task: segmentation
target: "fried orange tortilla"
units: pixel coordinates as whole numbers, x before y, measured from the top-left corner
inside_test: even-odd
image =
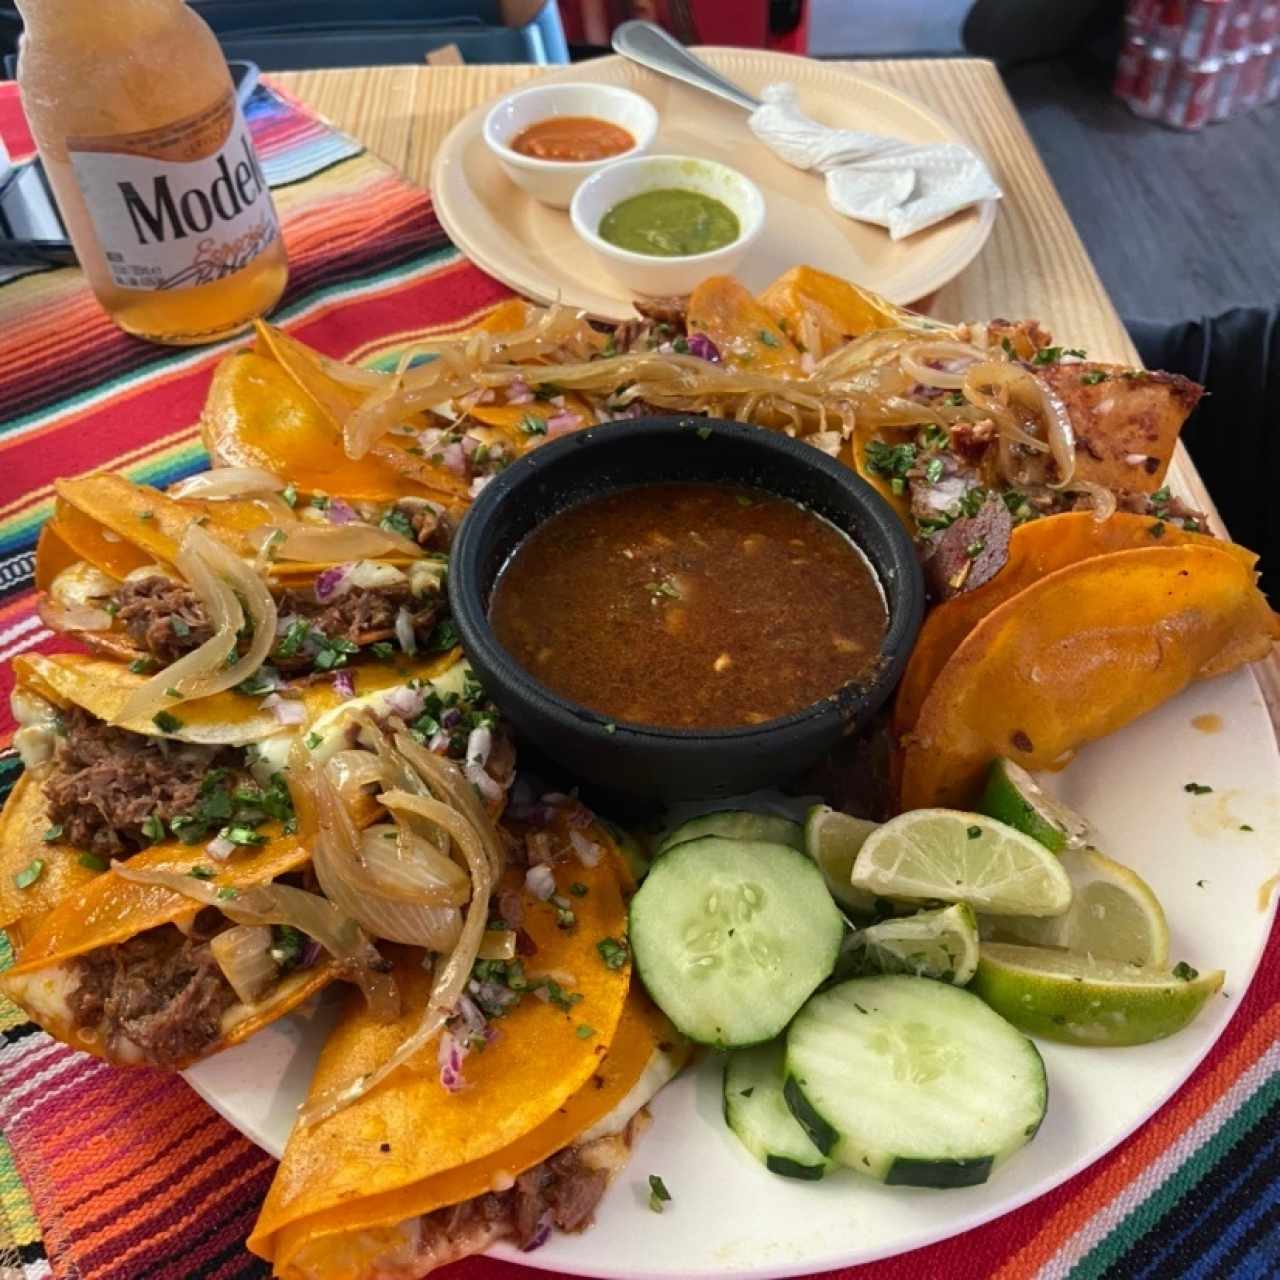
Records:
[[[378,1167],[387,1166],[378,1191],[302,1218],[280,1214],[274,1183],[249,1242],[250,1251],[274,1263],[274,1274],[284,1277],[365,1277],[376,1271],[349,1270],[353,1256],[376,1251],[381,1230],[485,1194],[570,1145],[627,1098],[659,1046],[671,1046],[679,1054],[677,1033],[642,991],[632,987],[608,1050],[587,1081],[544,1121],[496,1152],[414,1182],[403,1173],[402,1142],[393,1138]],[[295,1129],[284,1158],[285,1165],[300,1161],[311,1131]],[[348,1022],[361,1019],[360,1000],[352,1000],[344,1016]],[[321,1056],[335,1052],[336,1032]]]
[[[347,498],[386,501],[422,492],[375,457],[352,459],[345,454],[340,427],[280,362],[258,352],[241,352],[221,360],[215,371],[201,419],[202,440],[216,464],[260,467],[289,480],[302,492],[339,494]]]
[[[152,736],[166,736],[190,743],[240,746],[278,734],[285,728],[270,711],[261,707],[262,698],[230,690],[181,703],[180,725],[167,735],[149,718],[121,721],[116,720],[131,694],[150,677],[131,671],[109,660],[78,654],[43,655],[28,653],[13,659],[15,681],[58,705],[76,704],[99,719],[131,731]]]
[[[759,295],[758,302],[785,333],[817,360],[851,340],[877,329],[896,328],[918,328],[925,332],[942,327],[848,281],[808,266],[796,266],[777,278]]]
[[[1007,562],[991,580],[976,589],[962,593],[933,608],[926,617],[896,695],[893,716],[894,736],[904,734],[916,723],[923,701],[949,659],[974,628],[998,607],[1053,572],[1084,560],[1116,551],[1161,546],[1208,545],[1232,555],[1251,570],[1259,557],[1244,547],[1200,534],[1187,533],[1174,524],[1128,513],[1118,513],[1101,522],[1087,512],[1068,512],[1041,518],[1017,527],[1011,537]],[[1219,654],[1200,675],[1214,675],[1265,655],[1269,647],[1263,612],[1270,613],[1264,598],[1257,592],[1251,597],[1255,618],[1236,641]]]
[[[146,930],[191,921],[202,904],[160,885],[135,883],[102,871],[69,891],[50,911],[23,921],[19,962],[0,976],[0,990],[57,1039],[120,1065],[132,1065],[130,1059],[111,1053],[106,1046],[77,1032],[66,1000],[70,962],[79,955],[123,942]],[[262,1000],[252,1005],[236,1004],[224,1017],[219,1040],[206,1052],[210,1053],[241,1041],[296,1006],[337,976],[337,964],[329,960],[289,974]],[[305,865],[310,856],[298,840],[274,827],[263,830],[271,837],[265,845],[239,850],[234,858],[216,866],[211,882],[215,887],[240,888],[263,884]],[[201,851],[171,840],[135,854],[129,864],[135,868],[185,871],[202,860]]]
[[[618,856],[613,850],[590,869],[571,862],[554,867],[558,893],[567,893],[573,881],[587,886],[587,894],[573,897],[576,928],[559,929],[553,903],[529,903],[524,926],[537,950],[523,959],[527,976],[553,975],[565,990],[582,996],[568,1011],[528,994],[499,1023],[501,1037],[464,1060],[465,1088],[451,1093],[441,1086],[434,1042],[423,1052],[419,1070],[407,1065],[347,1108],[291,1137],[253,1237],[256,1251],[273,1257],[283,1229],[296,1223],[294,1249],[330,1229],[352,1230],[402,1221],[420,1211],[414,1193],[425,1187],[428,1205],[440,1203],[432,1180],[500,1152],[545,1123],[598,1072],[618,1027],[629,988],[630,967],[606,967],[596,946],[604,937],[622,937],[626,918]],[[430,988],[430,977],[409,957],[399,967],[405,1013],[394,1023],[378,1024],[354,1003],[324,1047],[312,1084],[312,1097],[342,1085],[382,1064],[417,1026]],[[521,871],[513,870],[506,880],[513,888],[523,883]],[[590,838],[604,844],[609,838],[597,828]],[[580,1026],[591,1027],[592,1035],[578,1035]],[[390,1142],[394,1160],[381,1148]]]
[[[801,353],[767,309],[754,299],[741,283],[729,276],[715,276],[702,281],[691,293],[688,306],[687,327],[689,334],[702,333],[716,345],[725,365],[778,376],[798,376],[802,370]]]
[[[1030,770],[1061,767],[1081,745],[1112,733],[1181,691],[1234,640],[1243,620],[1253,615],[1254,575],[1251,568],[1226,550],[1200,544],[1118,551],[1061,568],[1012,597],[982,620],[958,647],[932,685],[904,745],[900,801],[901,810],[935,806],[965,807],[972,803],[990,760],[1004,754]]]
[[[1183,424],[1198,402],[1204,389],[1182,375],[1134,370],[1121,366],[1092,363],[1053,363],[1035,369],[1036,375],[1056,393],[1067,409],[1077,441],[1075,477],[1116,491],[1154,492],[1162,486]]]

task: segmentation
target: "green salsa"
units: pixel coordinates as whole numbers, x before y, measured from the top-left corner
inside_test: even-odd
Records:
[[[740,224],[734,212],[720,201],[693,190],[678,188],[664,188],[644,192],[621,202],[608,211],[599,224],[598,233],[607,242],[632,252],[663,257],[685,256],[713,251],[733,242],[740,235]]]

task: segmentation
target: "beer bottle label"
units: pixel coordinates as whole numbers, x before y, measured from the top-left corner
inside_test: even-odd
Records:
[[[72,137],[67,140],[70,161],[115,285],[128,290],[163,290],[207,284],[237,272],[270,245],[279,233],[274,207],[238,103],[231,91],[208,109],[186,119],[138,133],[100,137]]]

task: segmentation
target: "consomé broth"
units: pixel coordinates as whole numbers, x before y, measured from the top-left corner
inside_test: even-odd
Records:
[[[798,504],[759,489],[707,482],[642,485],[589,500],[547,519],[518,546],[496,580],[489,615],[498,639],[527,671],[555,692],[616,720],[679,728],[726,728],[757,723],[799,711],[873,669],[887,627],[887,609],[879,583],[861,550],[834,525]]]

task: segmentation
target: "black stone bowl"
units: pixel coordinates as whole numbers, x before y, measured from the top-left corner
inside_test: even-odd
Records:
[[[735,422],[665,416],[614,423],[583,430],[544,445],[514,463],[485,486],[458,530],[451,553],[447,592],[463,646],[480,681],[520,735],[578,779],[613,792],[664,800],[727,796],[782,782],[816,763],[843,736],[863,726],[891,694],[906,663],[923,615],[924,585],[913,545],[899,518],[874,489],[843,463],[780,433]],[[724,482],[756,487],[801,503],[845,530],[867,555],[877,573],[888,601],[889,623],[878,664],[868,676],[791,715],[740,728],[697,730],[617,722],[555,693],[532,677],[498,641],[487,618],[491,592],[500,570],[525,536],[563,508],[622,487],[673,481]]]

